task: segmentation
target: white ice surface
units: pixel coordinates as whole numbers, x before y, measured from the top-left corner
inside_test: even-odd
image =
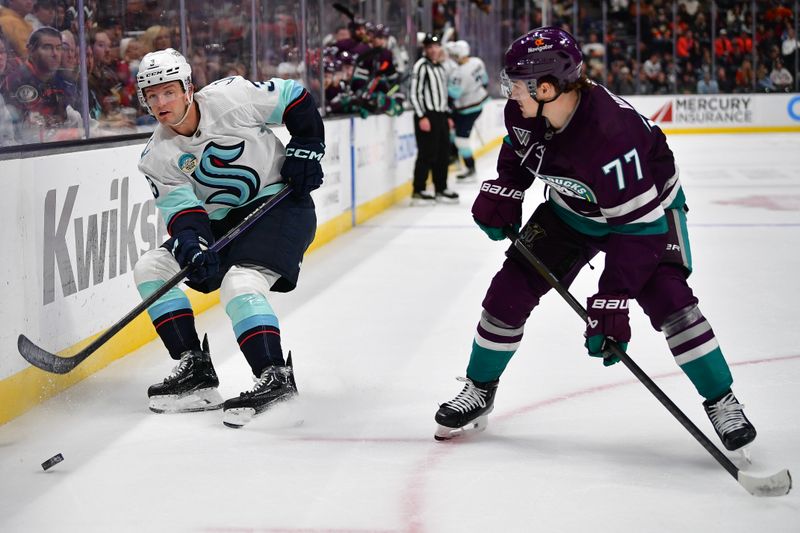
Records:
[[[553,291],[529,319],[522,346],[504,374],[487,432],[466,441],[435,443],[433,412],[461,389],[453,377],[464,374],[482,298],[508,244],[491,242],[473,225],[469,212],[478,184],[459,185],[461,204],[428,208],[395,207],[307,257],[298,291],[271,299],[281,321],[284,347],[293,351],[300,399],[262,416],[240,431],[223,427],[220,412],[160,416],[147,411],[146,389],[173,367],[156,341],[0,428],[0,532],[275,532],[490,532],[800,532],[800,488],[783,498],[754,498],[741,488],[621,364],[607,369],[583,353],[581,320]],[[687,194],[695,273],[690,280],[732,366],[735,390],[759,432],[749,472],[767,475],[786,467],[800,476],[800,359],[797,312],[800,295],[800,134],[671,137]],[[633,307],[630,354],[701,429],[717,443],[694,388],[673,363],[663,337],[652,330],[639,307]],[[199,331],[208,333],[224,396],[232,396],[252,385],[223,309],[216,308],[198,317]],[[599,270],[586,270],[571,289],[580,302],[593,292]],[[478,160],[479,175],[492,178],[495,153]],[[39,464],[60,451],[66,460],[45,473]],[[541,183],[528,194],[526,216],[542,196]]]

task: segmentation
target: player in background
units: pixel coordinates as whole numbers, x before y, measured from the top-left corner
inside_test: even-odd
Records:
[[[225,425],[239,427],[275,403],[294,397],[297,393],[291,361],[282,352],[279,322],[269,302],[269,291],[286,292],[295,289],[303,256],[316,232],[316,213],[310,192],[322,184],[321,160],[324,152],[324,125],[311,95],[294,81],[275,78],[265,82],[252,82],[238,76],[219,79],[195,94],[191,79],[191,67],[180,53],[170,48],[145,55],[137,76],[137,90],[141,105],[159,121],[141,156],[139,168],[149,182],[170,236],[162,246],[143,255],[134,268],[136,286],[144,299],[187,264],[194,265],[186,285],[205,293],[220,288],[220,300],[231,321],[240,348],[256,379],[254,387],[222,403],[206,338],[201,346],[190,303],[183,291],[175,286],[147,310],[170,356],[179,363],[165,379],[149,388],[150,408],[156,412],[183,412],[223,408]],[[207,248],[261,204],[284,187],[287,180],[294,191],[217,254]],[[285,124],[292,138],[285,148],[266,125]]]
[[[450,44],[447,49],[450,57],[456,64],[448,73],[448,93],[451,100],[452,117],[455,125],[455,145],[458,151],[458,155],[463,159],[466,169],[462,174],[457,175],[457,180],[462,181],[472,178],[475,174],[475,163],[470,142],[470,137],[473,127],[489,97],[487,89],[489,80],[485,65],[482,60],[476,57],[471,57],[469,44],[462,39]]]
[[[564,286],[569,286],[582,268],[600,251],[606,255],[596,294],[588,298],[585,343],[589,355],[602,358],[606,367],[618,361],[605,352],[605,338],[614,339],[625,350],[631,337],[628,313],[630,299],[636,299],[656,330],[663,332],[672,355],[704,400],[704,409],[727,450],[737,450],[753,441],[757,433],[731,390],[732,376],[714,333],[687,281],[692,267],[686,220],[687,206],[672,153],[661,130],[604,87],[587,80],[582,73],[582,56],[573,36],[555,27],[536,28],[513,42],[506,51],[500,84],[508,100],[504,111],[507,130],[497,163],[498,178],[484,182],[471,210],[476,223],[493,240],[505,239],[505,227],[520,227],[524,192],[537,177],[548,186],[548,199],[539,205],[520,233],[520,240],[549,268]],[[483,310],[472,346],[463,390],[452,400],[442,404],[435,416],[439,440],[483,429],[492,410],[499,379],[520,344],[528,317],[550,287],[513,245],[482,301]]]

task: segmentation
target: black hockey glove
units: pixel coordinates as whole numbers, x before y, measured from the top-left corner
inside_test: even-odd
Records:
[[[174,237],[171,252],[182,268],[190,264],[194,266],[187,275],[189,281],[196,284],[200,284],[219,273],[220,263],[218,253],[208,249],[208,243],[206,239],[191,230],[184,230],[177,233]]]
[[[292,138],[286,147],[286,156],[280,174],[292,185],[294,193],[297,197],[303,197],[321,186],[323,179],[323,173],[321,165],[325,147],[323,142],[316,138]]]

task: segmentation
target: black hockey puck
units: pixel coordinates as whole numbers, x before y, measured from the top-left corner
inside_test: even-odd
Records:
[[[58,453],[41,464],[44,471],[46,471],[55,465],[63,461],[64,459],[62,454]]]

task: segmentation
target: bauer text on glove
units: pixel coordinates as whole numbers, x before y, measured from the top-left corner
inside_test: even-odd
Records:
[[[501,240],[505,238],[504,228],[510,226],[517,230],[521,227],[522,205],[524,198],[524,191],[520,189],[504,184],[499,179],[484,181],[481,185],[479,193],[472,207],[472,214],[475,221],[482,230],[493,240]]]

